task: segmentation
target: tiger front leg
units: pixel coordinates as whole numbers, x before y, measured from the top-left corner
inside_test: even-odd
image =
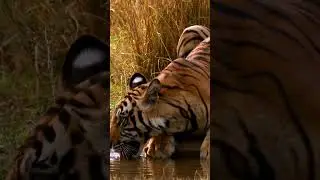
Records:
[[[151,137],[145,144],[143,148],[143,152],[145,156],[150,158],[157,159],[166,159],[171,157],[171,156],[175,151],[175,140],[173,136],[166,135],[162,134],[163,135],[155,136]]]
[[[206,137],[205,137],[200,149],[200,158],[203,159],[210,159],[210,128],[207,132]]]

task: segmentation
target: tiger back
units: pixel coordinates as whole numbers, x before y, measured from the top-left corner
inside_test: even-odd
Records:
[[[23,144],[19,149],[5,180],[32,180],[39,179],[44,180],[55,179],[60,180],[75,179],[73,180],[107,179],[107,172],[106,160],[108,161],[109,152],[107,127],[109,115],[109,47],[105,44],[94,37],[88,35],[84,35],[77,39],[71,46],[66,56],[61,75],[61,88],[55,103],[52,107],[48,109],[40,119],[36,126]]]
[[[176,144],[174,135],[182,133],[190,134],[196,133],[209,136],[209,128],[210,124],[209,120],[210,102],[210,74],[209,70],[210,58],[210,36],[200,43],[184,58],[179,58],[173,61],[155,78],[149,81],[140,73],[136,73],[130,78],[129,85],[130,89],[124,99],[118,105],[114,111],[110,124],[110,136],[114,149],[119,152],[123,158],[127,158],[139,152],[138,148],[143,144],[142,151],[145,155],[154,158],[168,158],[175,152]],[[208,157],[210,153],[206,150],[209,149],[208,143],[203,143],[205,146],[202,153],[204,157]],[[205,142],[208,142],[208,137]]]

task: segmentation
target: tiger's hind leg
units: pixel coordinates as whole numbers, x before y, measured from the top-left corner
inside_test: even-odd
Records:
[[[171,157],[171,156],[175,151],[175,140],[173,136],[166,135],[162,134],[163,135],[155,136],[151,137],[145,144],[143,148],[143,150],[144,156],[155,159],[166,159]]]
[[[205,137],[200,149],[200,158],[203,159],[210,159],[210,128],[207,132],[206,137]]]

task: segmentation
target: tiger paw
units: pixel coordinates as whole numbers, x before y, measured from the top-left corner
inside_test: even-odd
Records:
[[[209,130],[201,146],[200,151],[200,158],[203,159],[210,159],[210,133]]]
[[[146,157],[152,158],[155,159],[166,159],[171,157],[171,156],[175,151],[175,141],[173,136],[161,135],[157,136],[155,136],[150,138],[144,146],[143,149],[143,151]]]

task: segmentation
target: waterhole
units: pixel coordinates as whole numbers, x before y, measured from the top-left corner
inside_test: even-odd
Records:
[[[183,151],[181,151],[173,158],[165,160],[153,160],[141,157],[141,158],[133,160],[119,160],[114,153],[110,161],[110,179],[135,179],[133,180],[148,179],[160,180],[175,179],[175,180],[190,179],[205,180],[210,179],[209,176],[209,162],[204,160],[200,160],[199,155],[198,145],[191,144],[188,148],[187,146],[183,147]]]

